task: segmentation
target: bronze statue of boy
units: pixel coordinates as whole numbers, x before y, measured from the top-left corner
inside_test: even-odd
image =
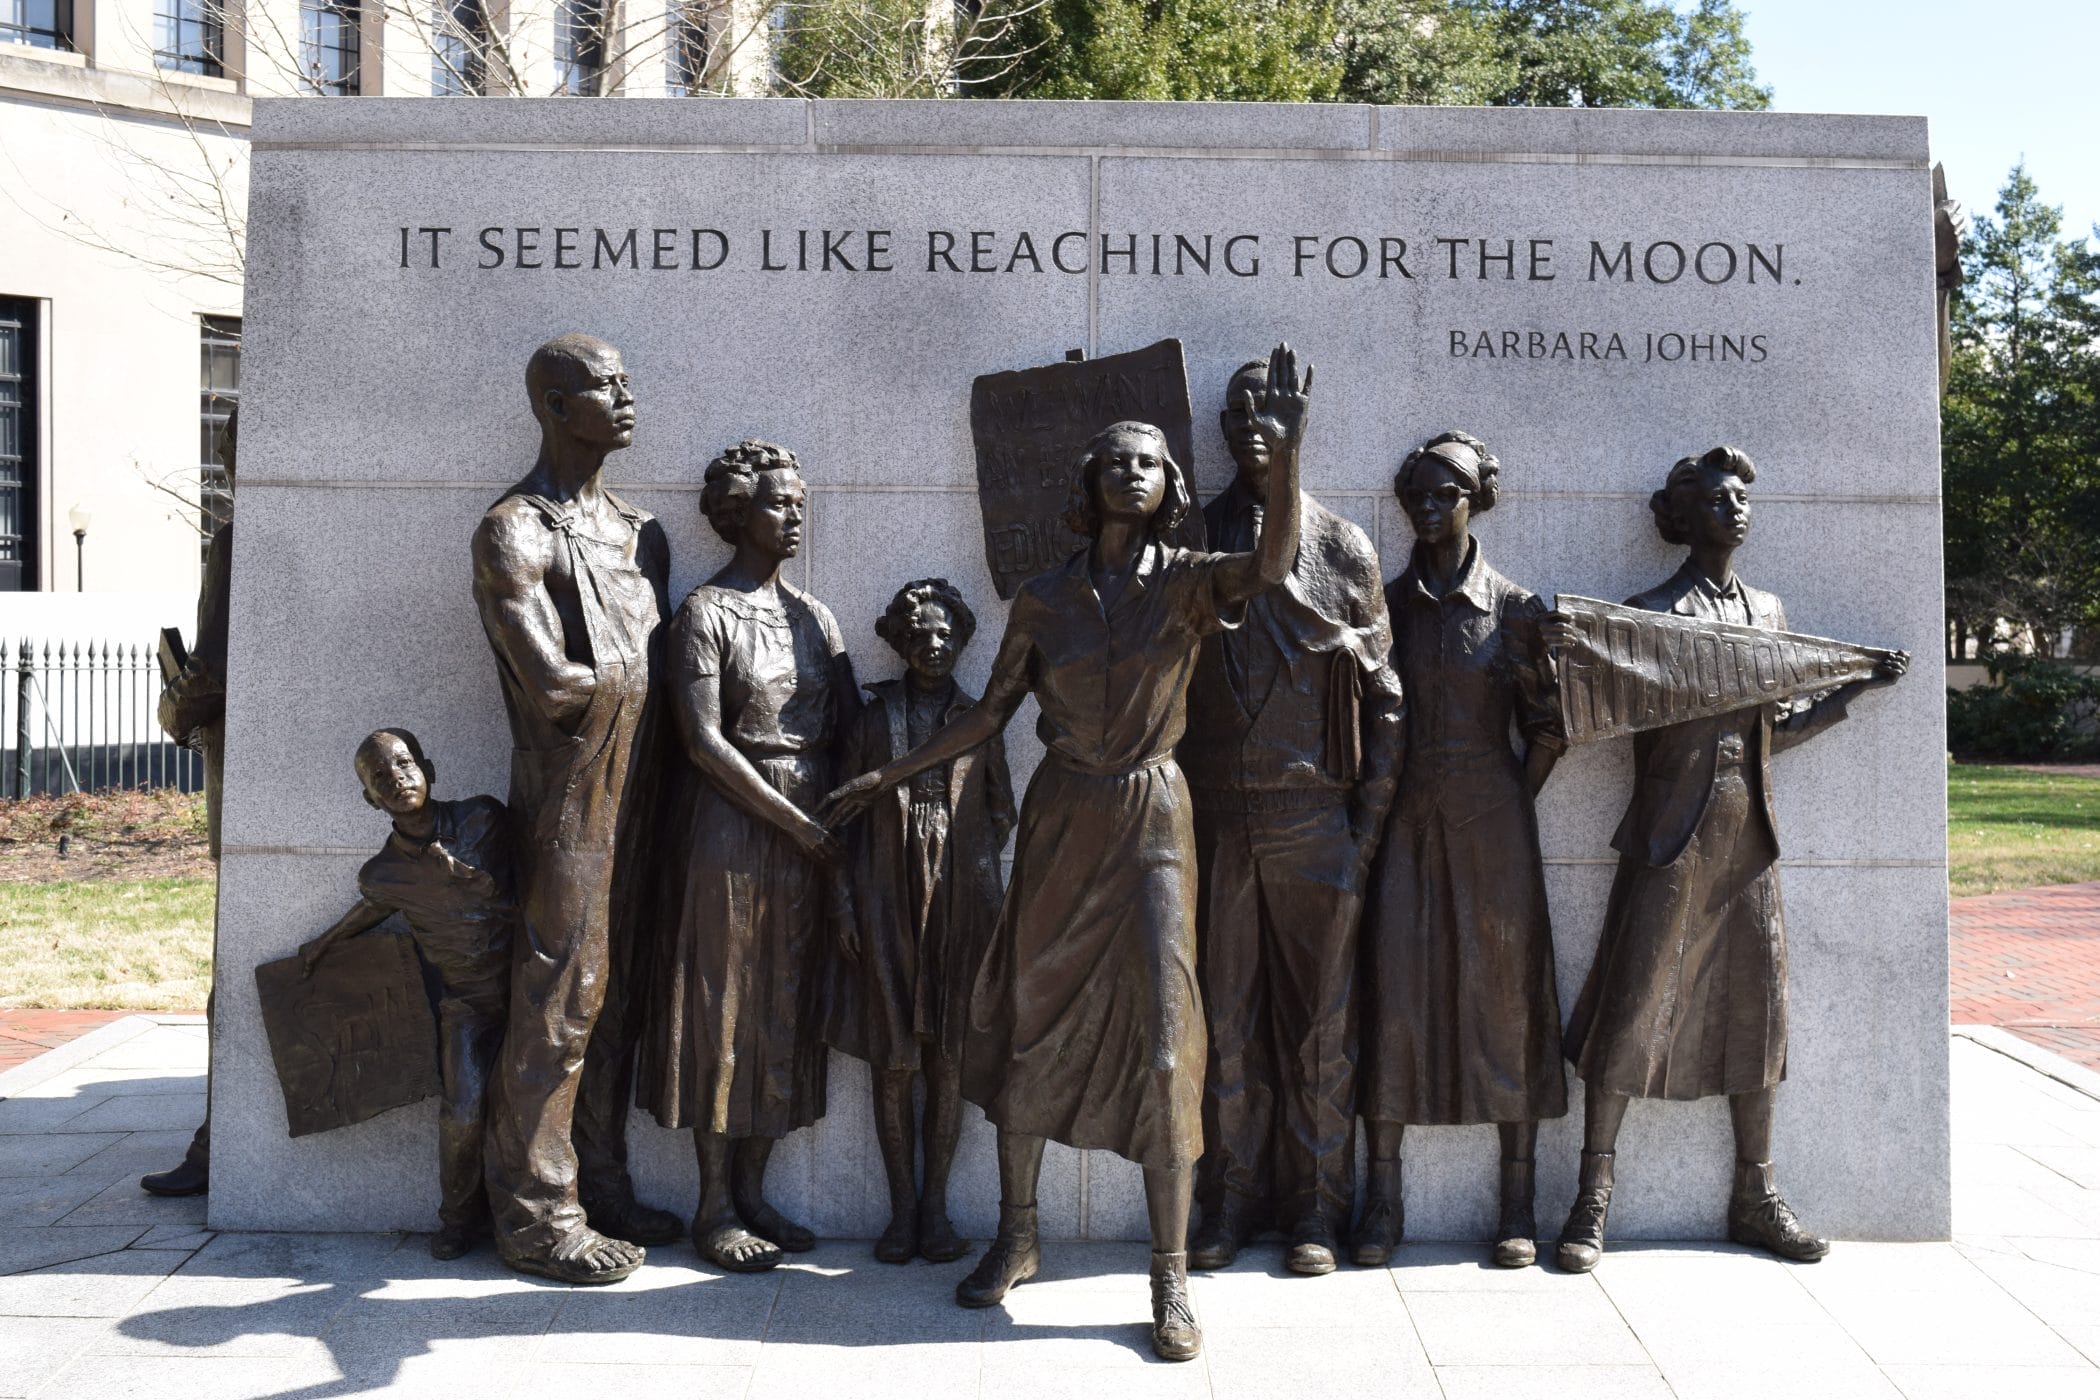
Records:
[[[411,731],[390,727],[374,731],[357,748],[353,763],[367,803],[392,816],[392,830],[383,848],[358,871],[358,902],[322,935],[301,948],[308,975],[332,946],[401,915],[422,959],[437,976],[441,1100],[439,1122],[440,1229],[431,1237],[430,1253],[439,1260],[458,1258],[491,1228],[483,1150],[489,1084],[504,1037],[515,913],[511,841],[506,808],[486,794],[452,802],[431,796],[437,772]]]

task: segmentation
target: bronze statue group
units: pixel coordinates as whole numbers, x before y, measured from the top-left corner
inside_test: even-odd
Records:
[[[1200,1350],[1186,1270],[1224,1268],[1259,1231],[1279,1232],[1293,1272],[1386,1264],[1403,1236],[1402,1143],[1408,1124],[1497,1124],[1501,1141],[1496,1263],[1533,1264],[1536,1125],[1566,1112],[1568,1063],[1587,1091],[1579,1190],[1557,1244],[1561,1268],[1592,1269],[1603,1250],[1618,1127],[1631,1098],[1730,1097],[1738,1155],[1729,1236],[1796,1261],[1825,1253],[1775,1190],[1769,1148],[1774,1093],[1786,1065],[1786,962],[1770,784],[1772,754],[1840,718],[1854,687],[1641,733],[1609,908],[1591,972],[1563,1029],[1534,801],[1565,747],[1553,664],[1570,622],[1488,565],[1472,530],[1501,490],[1499,462],[1477,437],[1445,432],[1404,457],[1393,486],[1417,537],[1407,568],[1387,584],[1366,535],[1299,490],[1313,372],[1286,345],[1232,375],[1220,420],[1237,479],[1202,509],[1208,552],[1166,542],[1198,500],[1157,427],[1109,424],[1079,452],[1067,521],[1090,545],[1020,589],[980,698],[953,679],[977,622],[963,594],[942,578],[905,583],[874,627],[905,663],[902,678],[861,688],[833,614],[781,576],[803,544],[806,486],[791,451],[743,442],[708,465],[700,505],[733,558],[672,610],[662,527],[604,487],[602,464],[634,435],[634,401],[617,351],[573,334],[538,349],[526,376],[543,443],[534,470],[487,511],[473,541],[475,598],[497,665],[514,748],[508,802],[433,800],[429,759],[405,729],[375,732],[354,757],[367,798],[395,822],[386,848],[361,872],[359,904],[305,955],[401,913],[440,983],[442,1257],[489,1233],[511,1267],[579,1284],[616,1281],[688,1227],[634,1199],[622,1126],[630,1102],[693,1134],[701,1183],[691,1242],[718,1269],[761,1271],[815,1240],[765,1199],[772,1146],[823,1115],[831,1048],[868,1062],[892,1212],[875,1256],[952,1261],[969,1252],[945,1205],[964,1099],[996,1125],[1001,1204],[996,1238],[955,1292],[963,1306],[990,1306],[1040,1268],[1036,1188],[1045,1142],[1113,1151],[1142,1167],[1152,1237],[1153,1349],[1172,1360]],[[1688,550],[1683,568],[1632,606],[1780,630],[1780,604],[1732,570],[1749,525],[1750,459],[1724,447],[1677,463],[1650,504],[1663,538]],[[1032,693],[1045,755],[1017,809],[1000,734]],[[1354,1123],[1367,1124],[1370,1180],[1355,1218]]]

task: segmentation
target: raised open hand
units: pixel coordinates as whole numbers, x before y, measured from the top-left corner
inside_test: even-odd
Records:
[[[1295,452],[1303,440],[1308,413],[1314,368],[1308,363],[1300,376],[1296,353],[1286,342],[1277,346],[1269,360],[1266,382],[1259,397],[1251,391],[1241,390],[1242,409],[1267,444],[1273,466],[1287,449]]]

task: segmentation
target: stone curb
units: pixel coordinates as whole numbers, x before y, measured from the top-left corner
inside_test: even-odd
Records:
[[[2051,1079],[2095,1099],[2100,1101],[2100,1073],[2088,1069],[2054,1052],[2025,1040],[2009,1030],[2000,1027],[1980,1025],[1954,1025],[1951,1033],[2006,1056]]]
[[[204,1024],[204,1016],[139,1013],[113,1021],[0,1074],[0,1100],[20,1094],[117,1046],[162,1025]]]

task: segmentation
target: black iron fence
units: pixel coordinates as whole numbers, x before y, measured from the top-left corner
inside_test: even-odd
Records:
[[[126,788],[174,787],[193,792],[203,785],[200,756],[171,742],[158,726],[157,706],[161,685],[156,649],[151,643],[0,638],[0,798]]]

